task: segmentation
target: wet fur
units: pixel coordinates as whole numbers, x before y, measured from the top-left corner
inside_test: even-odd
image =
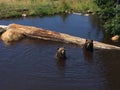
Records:
[[[66,55],[64,47],[60,47],[60,49],[59,47],[55,55],[55,59],[59,59],[57,60],[62,59],[66,59]]]
[[[93,52],[93,40],[88,39],[87,38],[83,47],[84,50],[87,51]]]

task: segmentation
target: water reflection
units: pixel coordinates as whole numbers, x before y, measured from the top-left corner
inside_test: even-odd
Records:
[[[95,16],[89,16],[90,23],[92,27],[93,28],[97,29],[93,32],[92,28],[89,33],[88,33],[90,38],[93,38],[93,40],[96,40],[92,37],[94,36],[96,39],[97,37],[99,41],[103,41],[101,40],[102,38],[101,37],[105,36],[101,33],[105,33],[103,31],[103,29],[101,25],[100,20],[97,16],[93,15]],[[95,35],[93,35],[93,34],[94,34]]]
[[[64,23],[67,19],[69,15],[70,14],[61,14],[60,16],[62,19]]]
[[[101,29],[100,19],[95,15],[91,16],[89,16],[89,19],[91,23],[90,23],[92,27],[99,29]]]
[[[56,62],[57,68],[60,76],[65,76],[65,72],[66,60],[64,59],[58,59],[60,60],[55,60]]]
[[[92,63],[93,61],[93,52],[88,51],[84,50],[83,49],[84,58],[87,62]]]
[[[120,65],[120,51],[118,50],[101,50],[97,53],[97,57],[100,57],[96,59],[100,59],[98,60],[102,62],[100,63],[102,63],[105,75],[106,78],[108,82],[106,88],[107,86],[107,90],[120,90],[120,71],[119,73]]]

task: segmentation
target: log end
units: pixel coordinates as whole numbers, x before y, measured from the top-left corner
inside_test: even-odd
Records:
[[[1,35],[1,39],[5,42],[10,42],[17,41],[23,38],[25,36],[21,34],[10,29],[9,29]]]

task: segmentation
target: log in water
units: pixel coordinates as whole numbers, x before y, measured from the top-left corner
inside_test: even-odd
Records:
[[[1,34],[7,30],[8,26],[2,25],[0,25],[0,34]]]
[[[55,32],[50,30],[46,30],[44,29],[31,26],[27,26],[16,24],[10,24],[7,29],[7,30],[11,30],[18,33],[22,34],[29,37],[42,39],[44,40],[48,40],[60,42],[74,44],[79,45],[81,47],[83,46],[86,40],[86,39],[74,36],[73,36],[66,34],[58,32]],[[107,44],[95,41],[93,42],[94,44],[94,48],[105,49],[116,49],[120,50],[120,47],[119,47],[112,45]]]

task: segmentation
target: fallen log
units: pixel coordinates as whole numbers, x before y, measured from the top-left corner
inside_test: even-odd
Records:
[[[87,39],[85,39],[78,37],[73,36],[66,34],[52,31],[48,30],[45,30],[41,28],[31,27],[33,26],[27,26],[16,24],[10,24],[8,27],[6,33],[8,30],[12,30],[14,33],[15,35],[15,31],[18,35],[18,33],[24,35],[28,37],[43,39],[44,40],[48,40],[60,42],[74,44],[79,45],[81,47],[83,46],[86,40]],[[107,44],[95,41],[93,42],[94,44],[94,48],[107,49],[115,49],[119,50],[118,49],[120,50],[120,47],[119,47],[112,45]],[[1,37],[3,41],[4,41],[3,37],[6,35],[4,35]]]

